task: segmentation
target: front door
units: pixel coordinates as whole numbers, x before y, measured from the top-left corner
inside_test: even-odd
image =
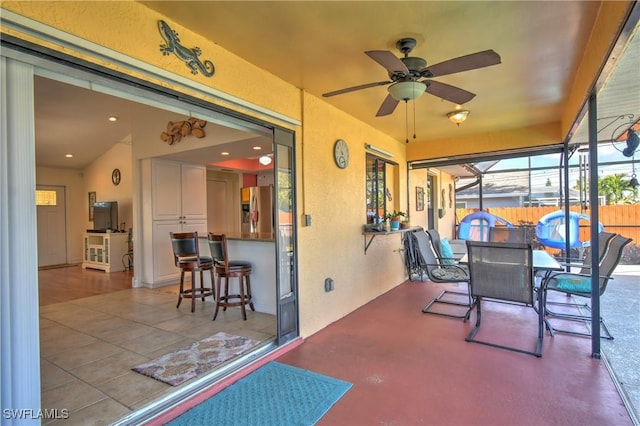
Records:
[[[66,233],[65,218],[66,214],[65,203],[65,188],[60,186],[37,186],[36,191],[37,221],[38,253],[38,266],[40,267],[67,263],[66,248]]]

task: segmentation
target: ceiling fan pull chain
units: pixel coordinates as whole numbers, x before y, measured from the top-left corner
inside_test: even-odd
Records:
[[[405,121],[406,137],[406,141],[407,145],[409,143],[408,134],[408,102],[409,101],[405,100]]]
[[[416,137],[416,112],[415,114],[416,109],[415,100],[413,103],[413,121],[414,119],[413,126],[413,138],[415,141]]]

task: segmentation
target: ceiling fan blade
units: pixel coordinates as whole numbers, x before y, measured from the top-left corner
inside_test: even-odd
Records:
[[[436,81],[428,80],[423,82],[428,85],[427,86],[426,92],[430,94],[452,102],[461,105],[468,102],[473,99],[476,95],[463,89],[440,82]]]
[[[374,50],[372,51],[365,51],[365,55],[366,54],[385,68],[391,74],[398,72],[401,72],[405,74],[409,74],[409,71],[405,64],[397,57],[389,51],[379,50]]]
[[[328,97],[337,95],[350,92],[368,88],[378,86],[389,84],[392,82],[390,81],[381,81],[377,82],[369,83],[351,87],[329,92],[322,94],[323,97]]]
[[[393,113],[395,109],[399,102],[399,101],[395,99],[390,95],[388,95],[383,102],[380,107],[377,113],[376,114],[377,117],[384,116],[388,115]]]
[[[434,65],[428,66],[421,70],[421,72],[429,72],[428,77],[436,77],[480,68],[500,64],[501,60],[500,56],[493,50],[487,50],[448,60]]]

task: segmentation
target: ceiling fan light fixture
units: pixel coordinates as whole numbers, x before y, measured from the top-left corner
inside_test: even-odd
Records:
[[[459,126],[460,124],[466,120],[470,112],[469,110],[465,110],[459,109],[461,110],[450,111],[452,112],[447,113],[447,116],[451,122]]]
[[[388,91],[391,96],[395,99],[399,101],[407,101],[415,99],[419,97],[425,93],[426,87],[424,83],[417,81],[400,81],[402,82],[397,82],[388,87]]]

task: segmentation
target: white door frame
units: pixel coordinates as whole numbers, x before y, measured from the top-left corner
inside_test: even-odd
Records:
[[[65,186],[55,185],[37,185],[36,190],[55,190],[57,195],[57,202],[55,206],[36,206],[37,218],[38,263],[38,267],[68,263],[67,242],[66,215],[66,190]]]

